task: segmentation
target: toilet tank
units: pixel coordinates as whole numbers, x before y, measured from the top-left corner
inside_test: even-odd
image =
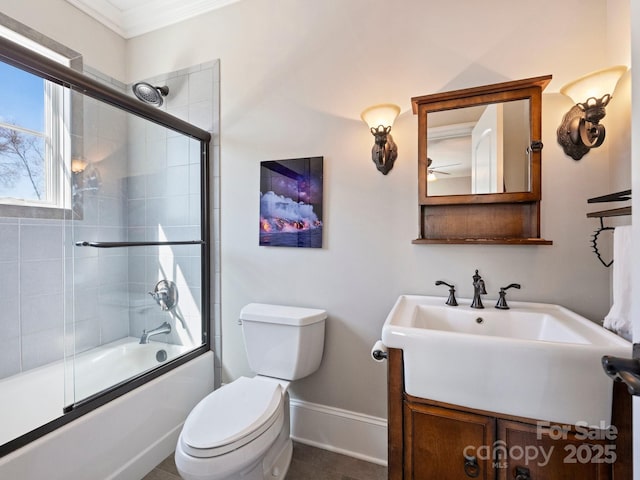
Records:
[[[327,315],[326,310],[277,305],[252,303],[245,306],[241,311],[240,316],[246,351],[251,369],[258,374],[286,380],[295,380],[309,375],[317,370],[321,362],[324,344],[324,328]]]

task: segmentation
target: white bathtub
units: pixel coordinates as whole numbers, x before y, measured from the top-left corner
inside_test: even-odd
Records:
[[[213,390],[213,353],[208,352],[17,450],[0,459],[0,478],[27,480],[54,479],[76,480],[123,479],[138,480],[172,451],[185,418],[198,401]],[[0,444],[61,416],[63,405],[71,403],[69,395],[75,391],[75,399],[80,400],[157,365],[156,353],[161,349],[166,350],[169,359],[179,355],[186,348],[154,342],[140,346],[137,338],[128,338],[95,349],[77,356],[67,374],[68,379],[75,378],[75,382],[67,382],[67,397],[65,401],[64,364],[60,362],[35,369],[0,381]]]

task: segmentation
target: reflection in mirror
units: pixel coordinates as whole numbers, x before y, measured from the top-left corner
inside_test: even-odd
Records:
[[[432,112],[428,113],[427,145],[428,165],[428,180],[427,196],[435,196],[516,192],[531,192],[530,131],[530,114],[529,99],[520,100]]]

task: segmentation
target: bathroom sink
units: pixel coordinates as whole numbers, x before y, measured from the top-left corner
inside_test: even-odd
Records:
[[[510,310],[493,309],[494,301],[483,299],[485,309],[470,309],[471,300],[459,299],[457,308],[445,305],[446,298],[426,296],[404,295],[399,297],[387,318],[382,330],[382,341],[386,346],[403,350],[405,391],[410,395],[477,409],[569,424],[609,425],[612,395],[612,381],[603,371],[600,360],[603,355],[631,357],[631,343],[583,317],[559,305],[510,301]]]

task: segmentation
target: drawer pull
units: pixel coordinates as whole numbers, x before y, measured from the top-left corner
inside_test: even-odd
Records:
[[[480,468],[478,464],[477,458],[474,456],[469,456],[465,455],[464,458],[465,459],[464,466],[464,470],[466,475],[471,478],[477,478],[480,473]]]
[[[515,470],[515,480],[531,480],[531,477],[529,469],[524,467],[516,467]]]

